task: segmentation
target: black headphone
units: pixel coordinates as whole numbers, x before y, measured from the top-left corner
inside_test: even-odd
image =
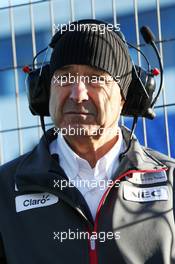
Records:
[[[153,111],[153,106],[157,98],[160,93],[162,82],[157,95],[153,100],[153,94],[156,88],[155,75],[159,74],[155,69],[151,69],[150,65],[148,61],[143,52],[138,49],[130,44],[126,42],[123,34],[114,27],[113,30],[122,40],[126,44],[127,48],[129,46],[133,47],[137,50],[143,55],[146,60],[148,64],[148,70],[145,70],[139,66],[132,63],[132,80],[130,84],[128,89],[128,93],[122,111],[121,115],[126,116],[130,116],[135,118],[142,117],[152,119],[156,116]],[[34,65],[34,61],[39,54],[49,49],[48,47],[41,51],[34,57],[33,62],[33,68],[32,70],[28,68],[24,67],[24,71],[29,73],[26,80],[26,85],[29,104],[29,108],[33,115],[39,115],[40,117],[49,116],[49,105],[50,87],[51,79],[50,68],[49,64],[44,65],[44,61],[41,68],[35,69]],[[151,34],[149,29],[145,27],[142,27],[141,32],[146,42],[154,46],[154,38]],[[92,19],[86,20],[80,20],[72,23],[69,25],[84,24],[99,24],[108,25],[106,22]],[[59,31],[52,37],[52,39],[49,45],[53,50],[57,42],[63,36],[66,31],[63,32]],[[161,65],[160,64],[161,72],[161,78],[163,71]],[[151,39],[148,41],[148,37]],[[159,65],[161,62],[159,60]]]

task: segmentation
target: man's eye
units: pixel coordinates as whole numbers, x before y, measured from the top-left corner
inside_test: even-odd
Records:
[[[94,76],[89,76],[89,81],[91,84],[95,84],[100,82],[100,76],[92,75]]]
[[[97,83],[98,82],[102,82],[103,79],[102,76],[96,76]]]
[[[68,84],[69,83],[69,79],[68,76],[69,78],[68,74],[63,74],[65,75],[60,75],[55,78],[55,83],[56,81],[59,86],[64,86]]]
[[[61,75],[60,80],[65,81],[69,80],[68,79],[66,75],[63,76],[62,77]]]
[[[104,86],[106,84],[106,80],[105,76],[102,75],[98,76],[100,75],[94,77],[96,78],[93,78],[93,84],[100,87],[100,86]]]

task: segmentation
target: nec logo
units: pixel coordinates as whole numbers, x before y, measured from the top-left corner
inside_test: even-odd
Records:
[[[19,212],[40,207],[48,206],[54,204],[58,202],[58,197],[52,194],[46,193],[37,193],[33,194],[29,194],[17,196],[15,199],[16,208],[16,212]]]
[[[124,197],[126,200],[140,202],[146,202],[160,200],[168,200],[169,195],[168,188],[167,186],[161,186],[146,188],[140,188],[127,185],[124,185]]]
[[[149,190],[143,189],[145,190],[140,190],[133,192],[132,191],[132,196],[139,198],[146,198],[157,197],[161,197],[161,191],[160,189],[156,190]]]

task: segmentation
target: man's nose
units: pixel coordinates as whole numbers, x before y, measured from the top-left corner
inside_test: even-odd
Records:
[[[84,82],[80,80],[79,81],[79,82],[72,84],[70,98],[76,102],[77,103],[81,103],[81,102],[89,99],[87,88]]]

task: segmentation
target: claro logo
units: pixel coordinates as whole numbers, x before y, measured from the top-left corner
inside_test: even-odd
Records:
[[[29,206],[42,204],[42,205],[46,203],[46,202],[50,200],[49,195],[49,193],[46,197],[46,195],[42,195],[44,196],[40,199],[26,199],[23,203],[23,204],[25,207]]]
[[[16,212],[19,212],[31,209],[34,209],[40,207],[49,206],[58,202],[59,198],[56,196],[50,193],[36,193],[34,194],[30,194],[20,195],[15,198],[16,210]]]

